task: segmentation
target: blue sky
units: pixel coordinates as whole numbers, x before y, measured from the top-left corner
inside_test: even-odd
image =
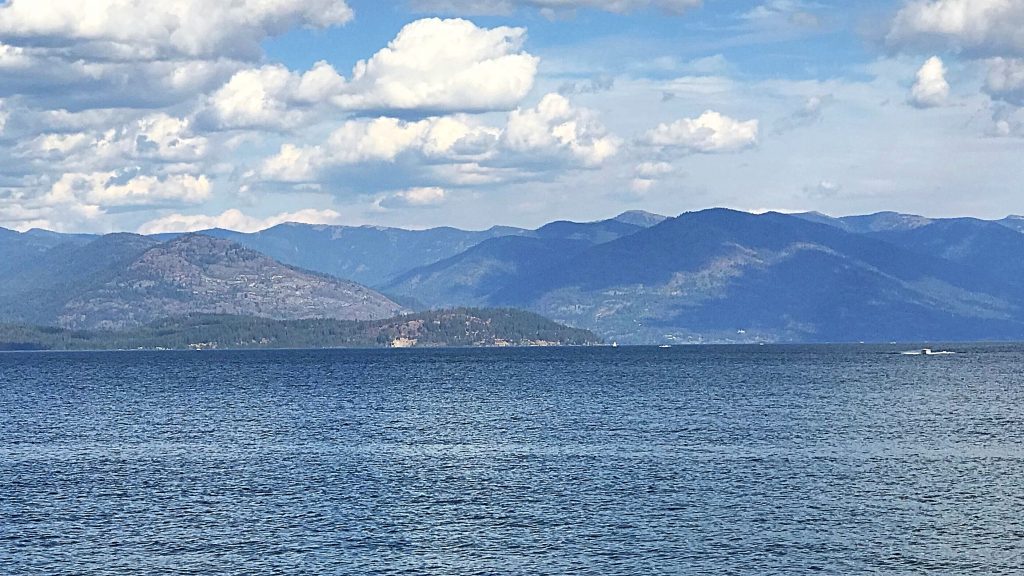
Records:
[[[936,216],[965,215],[992,218],[1023,212],[1021,151],[1024,138],[1024,3],[1017,0],[873,0],[858,2],[795,0],[417,0],[384,3],[364,0],[282,0],[274,5],[248,0],[231,3],[118,1],[6,0],[0,14],[0,226],[22,230],[34,227],[86,232],[190,230],[218,226],[251,231],[289,220],[317,223],[484,228],[494,224],[530,226],[561,218],[588,221],[636,208],[670,214],[718,205],[747,210],[816,210],[835,215],[893,210]]]

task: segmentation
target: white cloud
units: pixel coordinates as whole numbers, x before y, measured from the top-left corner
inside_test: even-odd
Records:
[[[256,232],[288,222],[329,225],[339,223],[342,215],[333,210],[308,209],[278,214],[265,218],[252,217],[236,209],[230,209],[218,215],[196,215],[174,214],[149,221],[139,227],[138,234],[153,234],[183,232],[191,232],[219,228],[243,232]]]
[[[125,60],[146,60],[180,56],[194,57],[233,56],[252,58],[259,57],[261,41],[296,27],[323,28],[345,24],[353,18],[353,12],[343,0],[234,0],[230,2],[212,2],[204,0],[164,0],[157,2],[142,0],[8,0],[0,9],[0,40],[8,43],[29,46],[61,45],[78,54]]]
[[[675,171],[671,163],[663,162],[644,162],[639,164],[635,168],[635,172],[638,177],[649,179],[667,175]]]
[[[532,170],[597,166],[618,152],[620,140],[609,133],[591,111],[575,108],[560,94],[547,94],[536,107],[518,109],[509,114],[506,125],[502,127],[489,126],[474,117],[463,115],[433,117],[417,121],[407,121],[386,117],[345,121],[323,144],[303,146],[284,144],[278,153],[264,160],[251,176],[264,181],[300,183],[315,181],[331,170],[346,167],[361,171],[362,177],[376,170],[396,177],[394,164],[404,160],[401,170],[424,173],[453,185],[481,184],[511,177],[509,170],[526,164]]]
[[[91,109],[133,108],[150,109],[176,105],[223,84],[235,72],[244,66],[241,62],[229,59],[201,60],[173,59],[143,62],[77,58],[61,53],[60,49],[47,47],[27,49],[7,47],[18,56],[12,60],[4,57],[4,50],[0,45],[0,73],[4,77],[0,87],[0,95],[23,95],[31,97],[28,101],[34,108],[62,109],[76,111]]]
[[[69,173],[62,176],[42,199],[42,205],[53,206],[85,205],[102,209],[114,207],[171,204],[196,204],[209,199],[213,187],[206,176],[174,175],[162,178],[148,175],[129,176],[116,172],[102,173]]]
[[[416,187],[390,194],[378,200],[377,205],[382,208],[388,209],[413,207],[411,208],[435,207],[444,203],[447,198],[447,193],[443,188],[437,187]]]
[[[763,3],[744,13],[741,17],[748,22],[760,25],[775,27],[782,25],[803,28],[818,28],[821,24],[821,20],[813,11],[817,5],[799,0],[768,0]]]
[[[637,195],[641,196],[650,190],[656,182],[655,180],[648,178],[634,178],[630,183],[630,191]]]
[[[804,194],[810,198],[821,199],[833,198],[842,191],[842,186],[834,181],[828,180],[823,180],[813,186],[808,186],[804,188]]]
[[[511,113],[501,139],[504,146],[511,151],[535,155],[559,154],[568,156],[573,162],[586,166],[597,166],[617,153],[621,143],[618,138],[610,134],[590,110],[574,108],[564,96],[552,93],[543,97],[536,107],[516,110]]]
[[[457,19],[444,20],[434,18],[421,20],[407,24],[390,44],[369,59],[356,64],[350,80],[334,101],[341,108],[353,110],[399,111],[422,110],[438,112],[505,110],[515,107],[532,88],[539,59],[521,50],[526,36],[526,29],[509,27],[481,28],[466,20]]]
[[[671,163],[665,162],[644,161],[636,165],[633,170],[634,176],[630,182],[629,189],[635,199],[641,199],[660,181],[665,177],[675,172],[675,168]]]
[[[946,105],[950,92],[950,86],[945,78],[946,70],[944,63],[939,57],[933,56],[927,60],[917,73],[916,81],[908,98],[908,103],[917,108],[931,108]]]
[[[702,5],[702,0],[412,0],[413,6],[419,10],[472,15],[509,15],[518,8],[533,8],[542,10],[546,15],[553,15],[558,11],[569,11],[587,8],[616,13],[624,13],[639,9],[653,7],[673,13],[680,13]]]
[[[992,117],[992,124],[988,131],[988,135],[996,137],[1024,137],[1024,108],[1008,105],[994,106]]]
[[[101,229],[112,224],[108,218],[114,211],[173,205],[191,205],[203,203],[212,196],[212,184],[206,176],[182,174],[161,177],[127,171],[86,173],[65,173],[51,183],[47,183],[48,177],[34,176],[28,179],[30,185],[0,192],[0,222],[20,230],[37,227],[60,231]]]
[[[83,222],[92,222],[104,214],[98,206],[79,204],[74,204],[62,207],[58,210],[47,206],[31,205],[21,202],[14,203],[0,203],[0,222],[6,227],[21,231],[37,228],[58,231],[67,230],[73,225]]]
[[[737,152],[751,148],[758,144],[759,120],[739,121],[714,111],[706,111],[701,116],[691,119],[685,118],[670,124],[663,123],[646,133],[641,142],[650,146],[677,149],[687,153],[720,153]]]
[[[355,111],[443,113],[460,112],[479,112],[513,109],[532,88],[539,60],[521,50],[526,31],[521,28],[480,28],[465,20],[441,20],[436,18],[419,20],[406,25],[388,45],[369,59],[356,63],[350,79],[343,78],[330,64],[321,61],[304,74],[293,72],[281,65],[269,65],[240,71],[210,97],[202,114],[204,121],[219,128],[290,129],[313,119],[312,113],[318,107],[332,106],[340,110]]]
[[[1020,59],[994,58],[989,63],[985,87],[985,91],[995,99],[1004,101],[1019,106],[1024,106],[1024,60]]]
[[[107,129],[82,132],[65,132],[43,133],[20,145],[19,156],[47,161],[50,168],[59,166],[65,169],[80,169],[87,168],[93,170],[122,167],[127,163],[142,160],[148,160],[160,163],[196,162],[205,158],[209,148],[207,138],[193,134],[190,121],[186,119],[173,117],[163,113],[153,113]]]
[[[256,174],[261,179],[282,182],[306,182],[316,180],[325,168],[366,164],[393,163],[404,154],[413,154],[431,162],[445,160],[455,161],[477,159],[489,153],[488,143],[496,141],[499,130],[480,125],[465,116],[434,117],[413,122],[386,117],[350,120],[334,131],[324,144],[308,146],[285,144],[277,154],[264,160]],[[482,142],[485,148],[480,150],[477,144]]]
[[[340,91],[346,82],[327,62],[318,62],[312,69],[304,74],[297,74],[280,65],[269,65],[256,69],[242,70],[235,74],[230,81],[210,96],[206,109],[200,116],[217,127],[223,129],[286,129],[293,128],[307,120],[310,106],[323,101]]]
[[[252,175],[264,180],[279,182],[288,182],[299,183],[312,181],[316,179],[322,166],[326,163],[327,158],[319,146],[302,147],[287,142],[281,148],[278,153],[263,160],[259,168]]]
[[[886,39],[891,46],[932,48],[937,46],[981,54],[998,54],[1003,53],[1024,54],[1024,6],[1019,0],[911,0],[897,13]]]

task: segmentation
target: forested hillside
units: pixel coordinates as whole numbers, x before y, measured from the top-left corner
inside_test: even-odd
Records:
[[[506,309],[456,309],[425,312],[378,321],[344,321],[325,319],[278,321],[262,318],[218,315],[201,315],[161,320],[137,329],[126,331],[79,331],[48,327],[0,325],[0,350],[89,350],[287,348],[504,346],[589,345],[601,343],[590,331],[566,327],[532,313]]]

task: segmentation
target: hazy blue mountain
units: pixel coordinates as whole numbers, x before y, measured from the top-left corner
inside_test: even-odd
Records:
[[[541,239],[564,240],[576,240],[596,244],[606,242],[632,234],[647,227],[646,225],[635,224],[623,221],[617,217],[612,219],[583,223],[567,221],[558,221],[547,224],[527,235]]]
[[[46,243],[34,241],[15,231],[0,228],[0,281],[26,262],[32,261],[52,247]]]
[[[581,223],[563,221],[553,222],[535,230],[498,226],[482,231],[470,231],[447,227],[419,230],[410,230],[371,226],[352,227],[297,224],[284,224],[259,232],[248,234],[224,230],[208,230],[201,233],[230,240],[259,251],[285,263],[355,281],[372,287],[383,288],[394,284],[397,278],[412,270],[439,262],[462,253],[487,240],[514,236],[547,239],[571,239],[597,243],[611,240],[660,222],[664,217],[640,211],[632,211],[604,221]],[[160,239],[169,239],[175,235],[163,235]]]
[[[1012,229],[1018,232],[1024,232],[1024,216],[1014,215],[1001,220],[997,221],[997,223]]]
[[[93,234],[84,234],[62,233],[36,228],[23,232],[23,236],[51,246],[69,242],[81,245],[96,239],[99,235]]]
[[[631,210],[623,213],[615,217],[614,220],[628,224],[631,224],[645,228],[656,225],[667,219],[666,216],[641,210]]]
[[[990,284],[990,277],[977,274],[974,268],[900,247],[872,237],[782,214],[753,215],[725,210],[711,210],[683,215],[617,240],[589,247],[557,265],[511,278],[504,287],[491,293],[486,303],[526,307],[559,321],[596,330],[608,338],[639,342],[665,341],[832,340],[907,340],[944,337],[1003,338],[1024,335],[1024,325],[1015,287]]]
[[[34,262],[46,252],[58,245],[67,243],[81,245],[96,237],[88,235],[69,235],[35,229],[22,233],[6,229],[0,227],[0,283],[3,277],[14,273],[22,266]]]
[[[285,224],[253,235],[214,229],[198,235],[110,235],[97,238],[35,231],[21,234],[0,228],[0,320],[23,323],[118,327],[136,326],[157,317],[198,313],[255,315],[278,318],[372,316],[402,309],[395,301],[338,277],[364,278],[409,307],[414,302],[437,308],[466,305],[519,307],[624,342],[823,341],[1024,338],[1024,236],[1015,227],[1024,220],[932,219],[892,212],[836,218],[817,213],[756,215],[715,208],[671,218],[636,211],[598,222],[553,222],[533,230],[498,228],[480,232],[443,228],[415,231],[386,228]]]
[[[922,216],[892,212],[881,212],[869,215],[847,216],[838,219],[845,224],[845,229],[852,232],[864,233],[915,229],[931,224],[933,220]]]
[[[565,261],[594,244],[585,240],[575,240],[510,236],[488,240],[460,254],[436,263],[413,269],[380,288],[386,293],[409,297],[424,305],[432,307],[485,305],[492,299],[492,295],[520,278],[541,273]]]
[[[126,328],[142,325],[160,318],[194,314],[233,314],[280,319],[327,318],[359,320],[386,318],[403,311],[403,307],[359,284],[287,266],[257,252],[229,241],[200,235],[186,235],[165,243],[132,234],[111,234],[83,245],[61,244],[44,253],[37,261],[21,266],[17,272],[0,278],[0,318],[8,322],[61,326],[73,328]]]
[[[88,243],[66,242],[45,249],[41,248],[30,258],[11,263],[5,273],[0,275],[0,319],[37,324],[53,324],[69,299],[80,292],[107,281],[116,276],[125,266],[159,242],[149,238],[131,234],[112,234],[98,237]],[[25,237],[22,242],[35,246],[33,238]]]
[[[924,226],[934,222],[934,220],[916,215],[893,212],[883,212],[867,215],[859,215],[840,217],[833,217],[817,212],[806,212],[792,215],[808,221],[830,225],[849,232],[862,233],[867,233],[902,230],[910,230]]]
[[[833,217],[820,212],[812,211],[810,212],[794,213],[792,216],[811,222],[830,225],[841,229],[849,231],[847,227],[840,218]]]
[[[1024,283],[1024,235],[1000,223],[970,218],[936,220],[925,226],[899,230],[892,230],[873,233],[875,237],[916,252],[938,257],[974,268],[993,282]]]
[[[468,231],[445,227],[425,230],[413,230],[368,226],[355,227],[296,224],[283,224],[263,231],[249,234],[223,230],[207,230],[203,234],[230,240],[263,253],[284,263],[346,279],[370,286],[381,286],[397,275],[414,268],[442,260],[464,251],[487,239],[526,233],[519,228],[495,227],[485,231]]]
[[[414,269],[397,277],[381,288],[387,293],[410,297],[429,306],[464,306],[484,304],[491,300],[493,294],[520,278],[545,273],[549,269],[556,267],[589,247],[624,237],[645,229],[643,225],[633,224],[614,219],[585,223],[557,221],[521,236],[511,236],[487,240],[464,252],[436,263]]]

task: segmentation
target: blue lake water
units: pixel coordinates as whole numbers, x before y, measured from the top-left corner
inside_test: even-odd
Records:
[[[956,356],[901,356],[891,347],[757,347],[390,351],[278,351],[268,352],[0,354],[0,574],[592,574],[597,575],[1024,574],[1024,346],[956,346]]]

